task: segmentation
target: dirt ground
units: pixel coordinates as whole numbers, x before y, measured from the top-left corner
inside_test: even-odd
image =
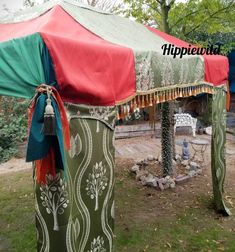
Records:
[[[122,177],[121,173],[126,172],[119,169],[122,167],[128,172],[128,168],[134,165],[136,161],[144,160],[148,155],[152,155],[158,158],[161,154],[161,140],[162,139],[150,136],[143,137],[140,137],[124,139],[115,140],[116,156],[116,163],[118,168],[117,173]],[[190,196],[194,197],[197,191],[211,193],[212,185],[211,186],[210,153],[210,144],[204,154],[204,162],[202,163],[201,155],[196,155],[195,159],[201,164],[203,171],[202,175],[197,176],[196,178],[192,178],[190,181],[183,185],[178,185],[174,191],[174,194],[181,190],[191,190],[191,194],[184,194],[188,201]],[[235,185],[235,137],[229,134],[227,135],[226,152],[226,165],[227,170],[225,184],[225,197],[229,204],[233,207],[233,202],[235,198],[229,194],[234,191]],[[32,169],[32,163],[27,163],[22,159],[13,158],[9,161],[0,165],[0,175],[18,171]],[[190,135],[178,135],[175,140],[176,144],[176,153],[181,154],[181,143],[185,138],[189,141],[193,139]],[[204,134],[196,137],[196,139],[203,139],[210,142],[210,136]],[[190,150],[192,156],[194,152],[190,143]],[[136,180],[135,182],[137,187],[141,186]],[[169,189],[165,194],[169,194]],[[134,177],[129,178],[133,180],[134,181]],[[153,189],[149,190],[155,193]]]

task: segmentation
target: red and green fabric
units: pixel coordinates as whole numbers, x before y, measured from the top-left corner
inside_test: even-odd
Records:
[[[148,98],[157,103],[164,101],[203,93],[213,93],[213,106],[212,165],[213,189],[217,209],[225,214],[230,214],[223,201],[223,186],[225,174],[225,161],[224,157],[225,141],[225,117],[221,117],[218,124],[218,118],[224,113],[226,85],[228,77],[228,59],[222,56],[185,56],[181,59],[163,56],[162,45],[171,43],[180,47],[188,47],[187,43],[154,29],[142,25],[125,18],[104,12],[66,0],[56,4],[50,1],[43,5],[8,16],[0,19],[0,95],[30,98],[34,96],[36,88],[43,83],[56,88],[65,105],[70,127],[70,138],[71,150],[65,150],[64,161],[67,167],[67,176],[62,169],[55,175],[45,174],[45,183],[38,183],[35,177],[36,211],[36,225],[38,233],[37,251],[67,251],[112,252],[113,248],[114,198],[113,192],[114,182],[114,156],[113,135],[114,119],[117,105],[136,102],[145,106]],[[31,133],[37,134],[39,124]],[[62,140],[62,129],[59,136]],[[39,106],[36,111],[41,111]],[[44,138],[41,134],[40,139]]]
[[[39,10],[20,14],[21,19],[3,19],[4,24],[0,24],[0,42],[8,41],[0,46],[2,57],[10,57],[6,51],[8,47],[13,48],[18,47],[18,43],[23,43],[24,36],[28,36],[28,47],[17,57],[22,57],[21,61],[10,53],[11,60],[12,72],[8,72],[4,62],[0,63],[2,74],[4,78],[4,83],[0,84],[0,88],[4,89],[19,85],[17,79],[21,80],[23,73],[25,78],[29,78],[30,83],[23,81],[24,85],[28,84],[30,86],[40,84],[41,64],[41,58],[35,56],[41,54],[42,40],[33,41],[35,34],[39,34],[49,50],[52,59],[61,96],[64,101],[83,104],[104,105],[114,105],[133,96],[138,92],[144,92],[167,86],[184,84],[192,86],[197,83],[205,82],[214,85],[224,84],[227,80],[228,70],[228,61],[226,57],[220,56],[186,56],[181,59],[172,59],[172,56],[163,56],[161,48],[163,44],[171,43],[180,46],[186,46],[186,43],[163,33],[149,28],[119,16],[98,12],[86,7],[81,7],[63,0],[61,3],[52,7],[49,3]],[[24,57],[27,57],[27,62],[21,66],[22,71],[13,84],[11,77],[14,69],[18,68]],[[29,96],[30,90],[23,94],[21,90],[14,95],[23,96]],[[33,72],[26,69],[30,62],[30,68],[35,67]],[[7,89],[4,94],[10,94]],[[36,17],[37,13],[41,15]]]

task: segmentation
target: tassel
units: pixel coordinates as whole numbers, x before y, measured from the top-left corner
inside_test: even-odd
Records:
[[[120,115],[119,116],[121,120],[124,120],[124,115],[123,106],[120,106]]]
[[[180,94],[179,93],[179,88],[177,88],[176,93],[177,98],[179,98]]]
[[[155,100],[158,105],[159,101],[160,103],[158,94],[157,92],[156,97],[154,100]]]
[[[145,106],[145,102],[144,95],[142,95],[142,103],[141,107],[144,108]]]
[[[180,88],[179,95],[180,98],[183,97],[182,90]]]
[[[137,99],[137,103],[139,110],[141,107],[140,96],[138,94]]]
[[[129,113],[129,105],[127,103],[125,106],[125,119],[128,119]]]
[[[44,117],[44,134],[48,136],[52,136],[56,135],[56,122],[55,117],[54,110],[51,104],[50,93],[49,88],[47,88],[47,98],[46,102],[47,104],[45,108]]]
[[[149,95],[146,95],[146,99],[145,106],[148,107],[149,105]]]
[[[163,101],[166,102],[167,101],[166,97],[167,99],[166,92],[165,90],[163,93]]]
[[[120,120],[119,112],[117,111],[116,115],[116,119],[117,121]]]
[[[129,112],[131,115],[134,111],[133,99],[132,101],[131,99],[130,104],[130,108]]]
[[[174,100],[174,90],[170,90],[169,93],[170,91],[170,96],[171,100]]]
[[[190,86],[189,91],[189,95],[192,96],[192,88]]]
[[[134,105],[133,103],[134,111],[137,107],[137,97],[135,97],[134,100]]]
[[[149,97],[149,106],[152,107],[153,106],[152,99],[152,94],[150,94]]]

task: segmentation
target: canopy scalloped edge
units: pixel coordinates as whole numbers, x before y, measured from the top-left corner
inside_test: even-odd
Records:
[[[146,91],[137,91],[134,95],[127,98],[127,99],[116,102],[116,105],[123,105],[129,103],[130,103],[130,106],[135,108],[137,107],[142,108],[146,107],[151,106],[154,104],[162,103],[168,101],[174,100],[178,98],[184,98],[204,93],[213,94],[215,93],[217,89],[224,89],[224,91],[227,91],[227,87],[226,84],[222,84],[218,86],[213,86],[212,84],[205,82],[197,82],[199,83],[187,84],[182,84],[163,87],[158,87],[160,88],[153,89]]]

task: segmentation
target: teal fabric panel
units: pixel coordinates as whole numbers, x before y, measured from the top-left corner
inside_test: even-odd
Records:
[[[43,83],[48,84],[54,84],[56,83],[54,70],[51,61],[50,56],[46,47],[39,33],[38,33],[17,39],[14,39],[7,42],[0,43],[0,95],[12,96],[17,97],[26,98],[30,98],[34,95],[36,87]]]
[[[47,155],[51,146],[56,150],[56,163],[59,169],[64,169],[66,165],[65,160],[64,147],[62,129],[62,124],[60,119],[60,115],[58,109],[55,99],[51,96],[52,105],[55,113],[56,123],[56,136],[45,136],[43,131],[44,121],[44,114],[46,103],[47,96],[45,94],[41,94],[37,99],[35,109],[32,120],[29,136],[26,159],[27,162],[33,161],[41,159]]]

